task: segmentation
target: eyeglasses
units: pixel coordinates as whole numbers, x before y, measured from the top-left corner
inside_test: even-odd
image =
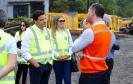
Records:
[[[65,20],[57,20],[60,22],[65,22]]]
[[[26,26],[24,25],[19,25],[24,27]]]

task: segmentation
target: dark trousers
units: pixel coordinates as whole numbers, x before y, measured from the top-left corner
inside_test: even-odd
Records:
[[[85,73],[81,73],[79,80],[79,84],[107,84],[107,81],[106,76],[107,72],[105,70],[104,72],[100,72],[91,74]]]
[[[108,83],[106,84],[110,84],[110,78],[113,67],[114,63],[114,61],[111,57],[110,59],[106,59],[106,63],[108,67],[107,73],[107,77]]]
[[[52,68],[52,65],[48,64],[40,64],[40,67],[38,68],[33,67],[35,66],[29,65],[30,75],[30,84],[48,84],[48,82]]]
[[[15,84],[19,84],[20,78],[22,75],[22,84],[26,84],[27,73],[28,69],[28,65],[26,64],[18,64],[18,69],[16,75],[16,77]]]
[[[64,84],[71,84],[71,66],[70,68],[71,61],[70,60],[66,60],[64,61],[54,61],[54,65],[53,66],[56,78],[56,84],[62,84],[62,80],[64,79]]]

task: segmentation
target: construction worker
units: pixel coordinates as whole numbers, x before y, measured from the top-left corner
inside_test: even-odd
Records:
[[[20,25],[21,29],[20,30],[16,32],[15,37],[15,39],[17,43],[18,52],[17,61],[18,67],[17,71],[16,76],[15,84],[19,84],[20,78],[21,76],[22,78],[22,84],[26,84],[27,75],[28,69],[28,64],[26,60],[22,57],[21,52],[21,41],[25,33],[27,27],[28,29],[29,25],[27,21],[22,21]]]
[[[15,84],[15,78],[14,80],[15,74],[13,70],[14,69],[16,64],[17,50],[16,44],[15,40],[11,35],[4,32],[3,29],[7,21],[7,17],[5,13],[1,8],[0,11],[0,60],[1,58],[0,65],[0,84]]]
[[[77,54],[80,58],[80,68],[81,74],[79,80],[79,84],[106,84],[107,82],[107,78],[106,78],[108,66],[107,66],[105,61],[110,49],[111,39],[111,33],[109,29],[107,27],[105,23],[102,19],[104,15],[104,9],[102,5],[96,3],[91,5],[88,11],[88,15],[86,21],[90,23],[91,28],[86,29],[82,34],[74,43],[73,48],[72,46],[72,51],[75,52],[83,51],[83,54]]]
[[[56,16],[53,20],[51,29],[51,33],[53,38],[53,43],[55,51],[55,57],[53,66],[56,78],[56,84],[62,84],[62,80],[64,80],[64,84],[71,84],[71,60],[72,50],[71,50],[73,42],[72,39],[69,29],[65,27],[65,20],[64,18],[60,16]]]
[[[33,13],[32,17],[35,23],[34,25],[28,28],[27,29],[23,38],[22,39],[22,45],[21,43],[22,47],[21,48],[22,52],[22,56],[30,63],[29,65],[30,79],[30,83],[33,84],[48,84],[48,82],[52,68],[53,58],[51,57],[53,57],[51,41],[51,36],[49,30],[45,27],[47,20],[46,16],[45,16],[43,11],[39,10],[37,10]]]

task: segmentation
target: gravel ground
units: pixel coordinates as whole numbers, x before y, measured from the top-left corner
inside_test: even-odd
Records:
[[[115,62],[114,67],[111,78],[111,84],[133,84],[133,46],[132,48],[133,44],[133,36],[127,35],[125,35],[125,38],[121,37],[118,39],[118,43],[119,43],[121,48],[120,49],[120,50],[115,52]]]
[[[120,50],[115,52],[114,68],[112,73],[111,80],[111,84],[133,84],[133,61],[132,62],[133,58],[133,46],[132,48],[133,44],[133,36],[129,35],[123,35],[118,38],[118,43],[120,46]],[[78,84],[78,80],[80,75],[80,73],[76,72],[77,73],[72,73],[72,84]],[[49,84],[55,84],[55,78],[54,73],[52,70],[52,75],[51,73]],[[31,84],[29,82],[29,77],[28,75],[27,84]],[[77,38],[75,37],[77,36],[73,36],[73,39]]]

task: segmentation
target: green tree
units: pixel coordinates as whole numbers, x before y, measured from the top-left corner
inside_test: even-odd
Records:
[[[87,9],[86,5],[85,7],[86,3],[84,1],[80,0],[53,0],[51,1],[50,2],[50,12],[64,12],[68,11],[71,12],[69,11],[73,12],[77,11],[78,12],[85,12]]]
[[[132,10],[133,6],[133,1],[131,0],[117,0],[118,10],[118,15],[125,17],[129,17],[133,16],[133,8]]]
[[[79,12],[86,13],[90,5],[94,3],[98,3],[102,4],[105,8],[106,13],[109,14],[113,15],[126,16],[133,16],[133,8],[132,10],[133,6],[133,1],[131,0],[50,0],[50,12],[76,12],[74,11]]]

